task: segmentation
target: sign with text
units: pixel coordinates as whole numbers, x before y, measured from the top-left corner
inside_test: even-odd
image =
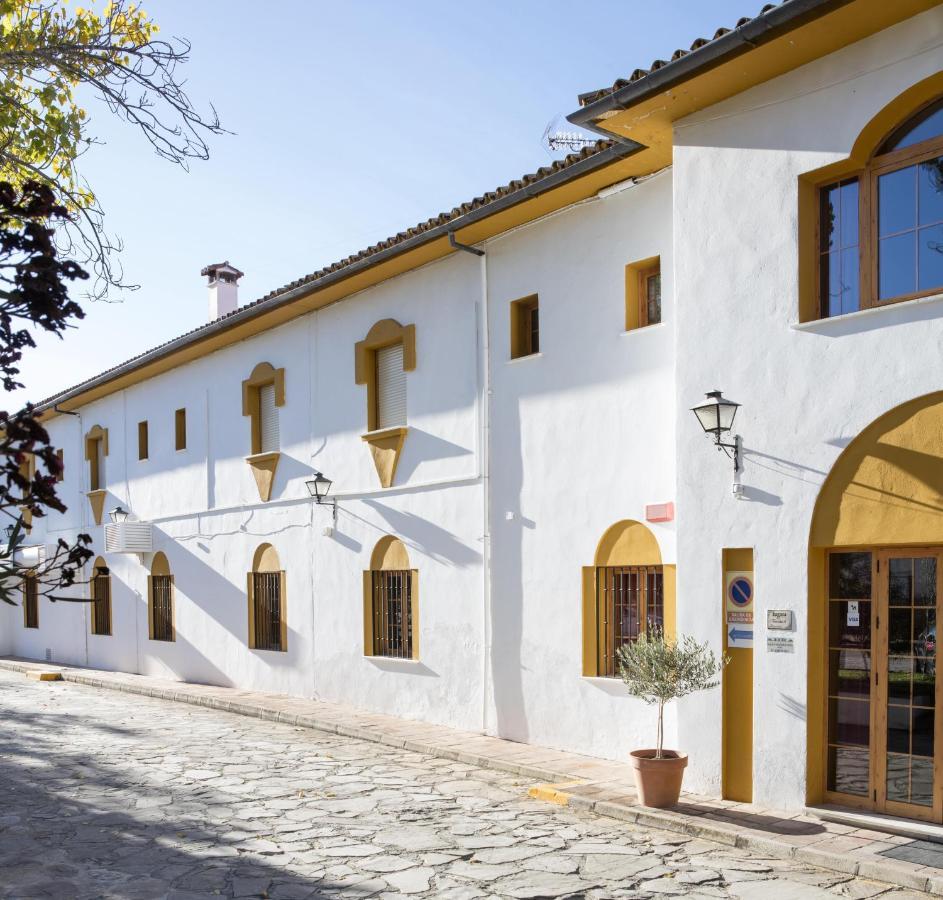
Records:
[[[767,612],[767,630],[777,630],[788,631],[792,629],[792,611],[785,609],[769,609]]]
[[[726,621],[728,625],[736,624],[753,625],[754,596],[753,577],[753,572],[728,572],[726,576],[726,598],[725,602],[726,616]]]
[[[794,639],[790,637],[778,635],[767,635],[767,651],[777,653],[794,653]]]

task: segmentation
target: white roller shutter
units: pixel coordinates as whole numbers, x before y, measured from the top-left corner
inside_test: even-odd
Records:
[[[377,380],[377,428],[381,429],[406,425],[406,378],[403,366],[403,344],[399,343],[378,350],[376,356]]]
[[[260,440],[260,452],[273,452],[279,450],[279,431],[278,410],[275,404],[275,384],[267,384],[259,388]]]

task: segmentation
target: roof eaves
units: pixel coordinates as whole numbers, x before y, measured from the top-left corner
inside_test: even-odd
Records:
[[[616,141],[605,139],[553,163],[428,220],[348,257],[292,282],[218,319],[184,334],[41,401],[35,407],[39,412],[51,409],[77,396],[219,333],[238,326],[267,312],[289,304],[303,296],[332,285],[392,258],[461,229],[637,152],[641,146],[629,141]]]
[[[567,117],[570,122],[587,127],[605,113],[626,108],[664,90],[668,89],[727,60],[746,52],[784,33],[849,3],[854,0],[785,0],[778,4],[767,4],[756,17],[742,17],[733,29],[719,28],[712,38],[698,38],[689,50],[677,49],[669,60],[655,60],[648,69],[637,69],[627,78],[618,79],[612,86],[579,95],[580,109]]]

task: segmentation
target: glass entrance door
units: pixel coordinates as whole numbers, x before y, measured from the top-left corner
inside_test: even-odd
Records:
[[[826,760],[826,795],[831,801],[913,818],[943,822],[943,773],[940,768],[943,749],[943,690],[936,676],[936,627],[943,595],[943,550],[914,550],[835,551],[829,554],[827,672],[828,710]]]
[[[878,585],[879,592],[875,635],[878,650],[875,671],[875,710],[874,735],[876,790],[878,804],[890,813],[940,821],[943,808],[936,758],[940,747],[938,714],[939,702],[936,674],[936,629],[941,569],[939,552],[933,551],[908,551],[904,554],[886,550],[877,555]]]

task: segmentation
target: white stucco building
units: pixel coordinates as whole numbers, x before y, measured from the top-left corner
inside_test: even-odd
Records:
[[[688,788],[786,809],[823,801],[943,822],[943,689],[935,675],[936,615],[943,596],[943,199],[943,10],[937,2],[788,0],[610,88],[584,95],[572,121],[601,133],[601,143],[244,306],[235,306],[236,268],[209,266],[211,320],[206,326],[44,401],[50,435],[63,454],[65,512],[34,521],[28,544],[44,545],[88,531],[97,557],[76,593],[96,601],[0,610],[0,653],[301,695],[615,759],[652,742],[654,712],[626,696],[611,667],[615,647],[655,622],[731,652],[723,688],[670,708],[666,740],[689,753]],[[732,462],[713,448],[689,409],[716,387],[740,404],[734,428],[744,443],[736,493]],[[113,507],[127,510],[146,552],[109,551],[104,533]],[[310,496],[316,472],[331,480],[336,510]],[[736,578],[752,592],[741,609],[727,598]],[[111,541],[130,539],[127,525],[112,529]]]

